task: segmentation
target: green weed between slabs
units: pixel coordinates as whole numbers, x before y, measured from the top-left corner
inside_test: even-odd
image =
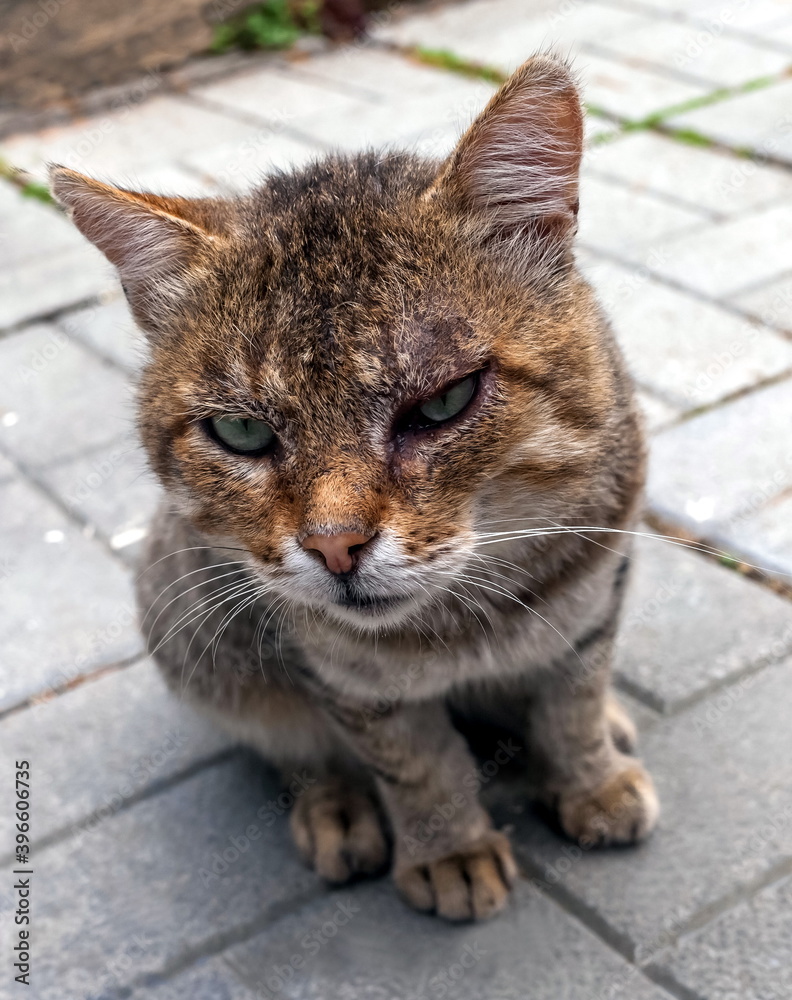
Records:
[[[0,158],[0,177],[14,185],[23,196],[52,205],[56,205],[46,185],[34,180],[24,171],[9,164],[4,160]]]
[[[282,49],[290,47],[304,34],[320,34],[319,13],[322,0],[266,0],[216,28],[211,48],[212,52],[221,53],[234,49],[252,50],[257,49]]]

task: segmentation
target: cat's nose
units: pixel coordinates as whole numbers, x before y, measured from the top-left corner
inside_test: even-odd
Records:
[[[315,550],[323,557],[329,571],[335,574],[349,573],[353,568],[356,562],[357,553],[373,538],[373,534],[365,534],[353,532],[343,532],[332,534],[314,534],[309,536],[302,541],[302,546],[307,550]]]

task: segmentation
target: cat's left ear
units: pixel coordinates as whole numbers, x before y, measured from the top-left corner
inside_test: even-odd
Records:
[[[99,248],[117,269],[135,317],[144,329],[153,333],[167,323],[167,313],[188,295],[190,274],[201,266],[224,239],[218,202],[208,199],[171,198],[121,189],[87,177],[66,167],[54,165],[50,169],[51,190],[55,198],[66,210],[79,230]]]
[[[451,208],[464,214],[484,236],[504,237],[512,245],[521,238],[556,249],[569,241],[575,230],[578,207],[579,172],[583,146],[583,116],[576,84],[567,64],[551,56],[537,56],[527,61],[506,82],[460,140],[429,193],[429,197],[442,197]]]

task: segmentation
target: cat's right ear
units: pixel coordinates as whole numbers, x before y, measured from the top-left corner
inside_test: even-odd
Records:
[[[117,188],[90,178],[63,166],[53,165],[49,168],[52,194],[65,209],[84,236],[100,249],[117,270],[136,319],[146,332],[155,333],[167,322],[167,315],[188,295],[190,274],[204,262],[224,237],[214,223],[210,206],[214,203],[199,199],[171,198]]]
[[[578,206],[578,180],[583,144],[583,116],[576,84],[568,65],[555,57],[544,55],[527,60],[505,83],[459,141],[427,197],[441,197],[452,210],[464,214],[484,238],[505,241],[514,248],[555,251],[567,245],[575,231]]]

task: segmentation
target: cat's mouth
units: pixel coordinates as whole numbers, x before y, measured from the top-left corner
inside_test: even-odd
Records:
[[[348,592],[334,601],[338,606],[360,612],[364,614],[376,615],[391,611],[405,604],[410,599],[404,595],[391,595],[387,596],[369,595]]]

